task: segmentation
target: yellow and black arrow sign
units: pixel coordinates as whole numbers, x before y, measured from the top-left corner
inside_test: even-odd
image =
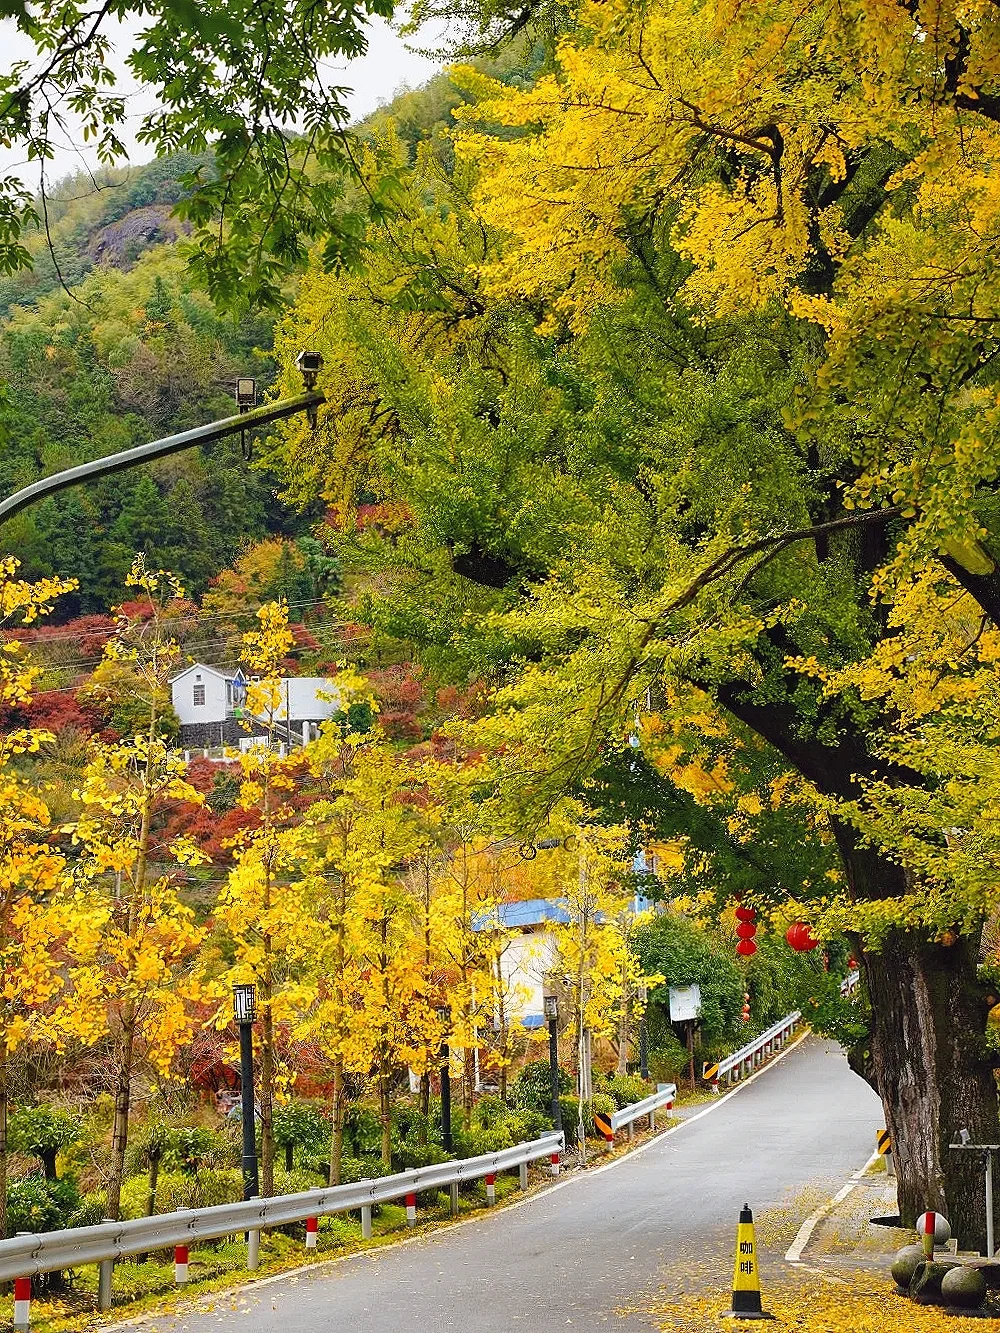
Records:
[[[892,1153],[890,1132],[886,1129],[877,1131],[877,1153],[880,1155],[889,1155]]]
[[[704,1062],[703,1065],[702,1079],[706,1081],[713,1081],[717,1078],[719,1069],[719,1063]]]
[[[596,1131],[610,1142],[614,1137],[614,1131],[612,1126],[610,1114],[603,1112],[595,1112],[594,1117],[594,1123]]]

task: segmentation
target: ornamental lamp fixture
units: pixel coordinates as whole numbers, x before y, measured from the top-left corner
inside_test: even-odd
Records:
[[[256,390],[256,381],[252,378],[237,378],[235,396],[237,408],[241,412],[250,411],[256,404],[257,399]]]
[[[442,1025],[446,1025],[448,1023],[450,1016],[450,1010],[448,1006],[443,1005],[436,1008],[436,1013],[437,1019]]]
[[[550,1021],[557,1020],[559,1016],[558,997],[555,995],[545,995],[543,998],[544,1012],[545,1018]]]
[[[253,1023],[256,1015],[255,992],[255,987],[253,983],[233,984],[233,1001],[234,1017],[237,1024],[241,1025]]]
[[[319,374],[324,364],[324,359],[321,352],[302,350],[296,358],[295,364],[302,376],[306,390],[311,391],[315,389]]]

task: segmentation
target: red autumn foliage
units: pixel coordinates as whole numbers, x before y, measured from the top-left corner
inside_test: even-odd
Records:
[[[25,720],[30,726],[49,730],[56,733],[71,727],[88,735],[94,734],[100,727],[101,720],[97,712],[92,708],[79,702],[73,694],[62,690],[40,691],[34,697],[30,705],[22,711]]]
[[[368,678],[379,704],[379,722],[388,737],[399,739],[421,737],[425,731],[418,718],[428,710],[428,701],[415,667],[409,663],[368,672]]]

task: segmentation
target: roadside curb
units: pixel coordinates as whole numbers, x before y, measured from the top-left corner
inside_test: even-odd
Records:
[[[813,1212],[801,1225],[792,1244],[784,1255],[785,1261],[791,1264],[801,1264],[802,1256],[818,1224],[827,1216],[856,1189],[868,1171],[879,1159],[878,1151],[870,1157],[866,1163],[853,1174],[839,1192]]]

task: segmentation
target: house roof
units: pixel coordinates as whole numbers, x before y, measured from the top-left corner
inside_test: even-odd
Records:
[[[214,667],[198,662],[194,662],[170,678],[170,685],[193,671],[211,674],[221,679],[232,680],[243,675],[242,669],[238,667],[232,670],[227,670]]]
[[[540,899],[498,904],[497,910],[479,914],[473,919],[472,926],[475,931],[506,927],[524,927],[542,924],[547,921],[567,924],[571,918],[563,899]]]

